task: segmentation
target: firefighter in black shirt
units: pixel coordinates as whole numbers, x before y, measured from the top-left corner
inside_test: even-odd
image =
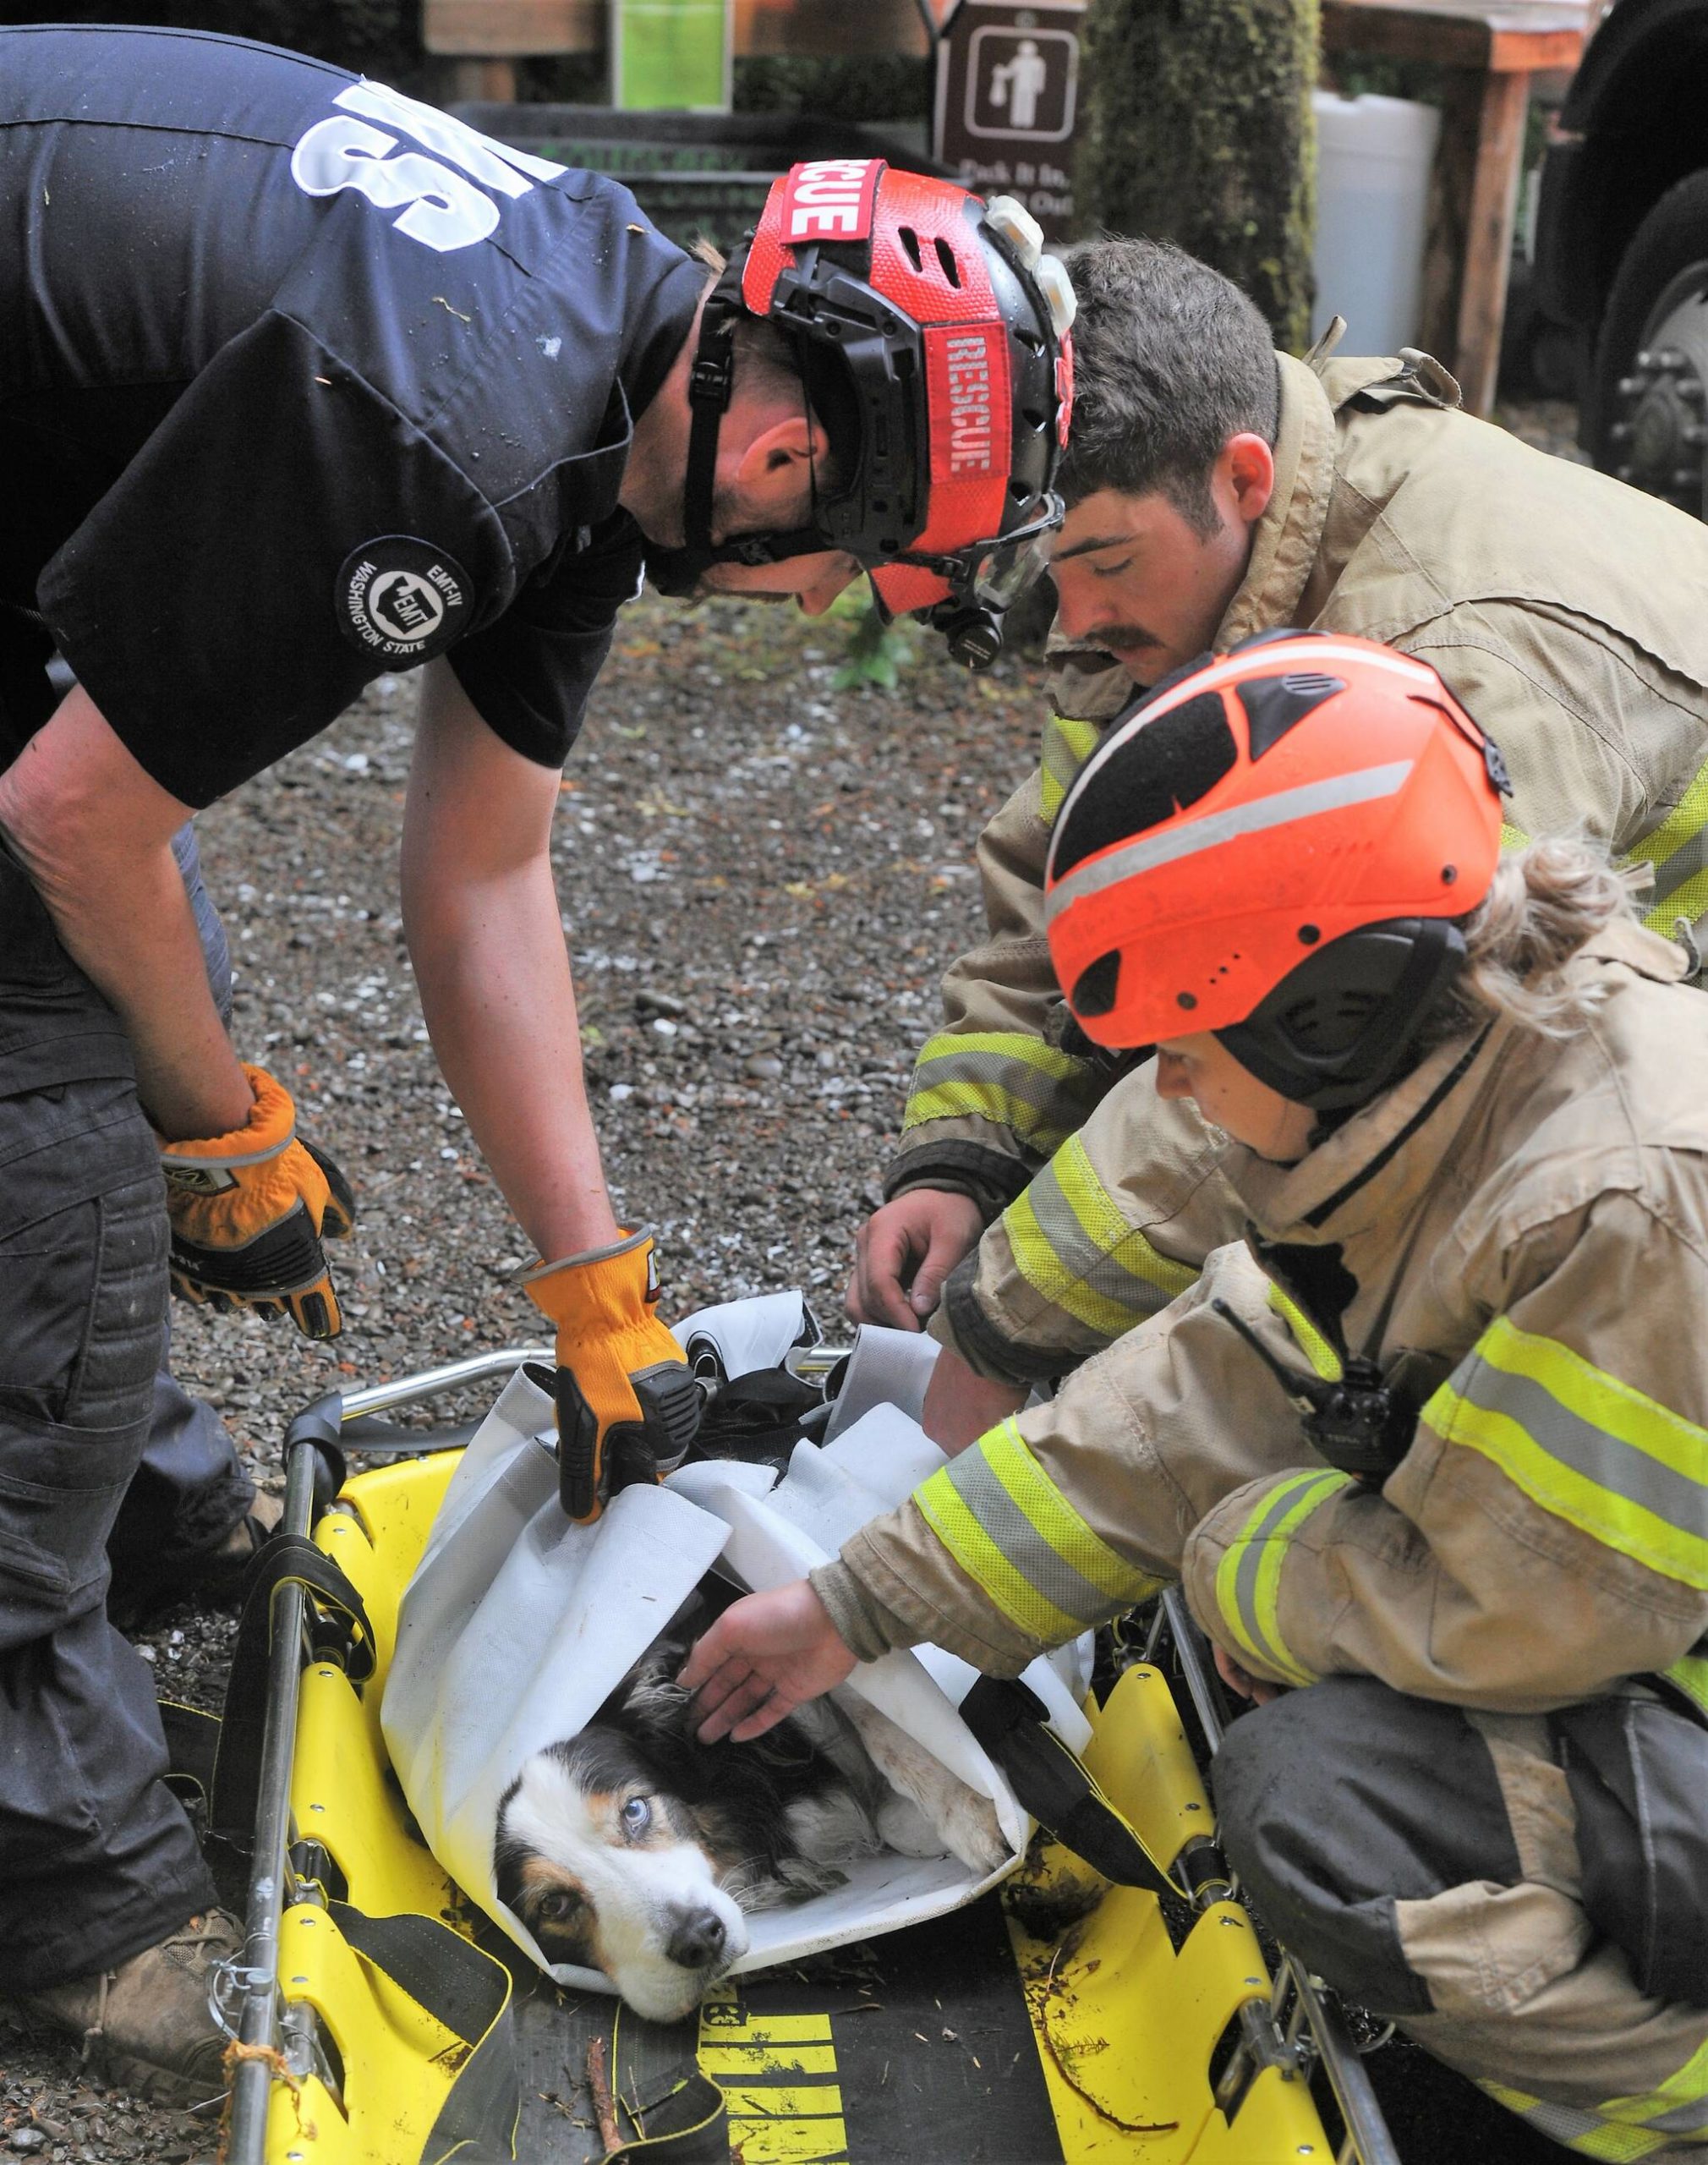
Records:
[[[219,2087],[205,1973],[236,1944],[174,1800],[146,1669],[106,1620],[107,1555],[246,1545],[249,1491],[213,1419],[160,1376],[166,1289],[286,1313],[317,1336],[339,1324],[321,1240],[348,1226],[353,1198],[275,1079],[239,1062],[221,1017],[222,944],[195,873],[188,816],[321,730],[379,674],[425,665],[402,858],[405,924],[437,1057],[500,1186],[543,1259],[529,1290],[557,1330],[563,1495],[577,1518],[685,1449],[697,1401],[675,1342],[654,1314],[650,1241],[614,1220],[581,1077],[574,1000],[547,848],[558,776],[621,607],[646,571],[666,590],[793,593],[815,610],[863,569],[889,608],[926,611],[966,660],[985,659],[1059,508],[1051,486],[1070,401],[1070,290],[1021,210],[868,161],[816,161],[776,184],[753,242],[717,274],[661,238],[621,189],[486,140],[446,115],[317,62],[202,34],[44,27],[0,32],[0,1873],[5,1983],[41,2014],[96,2039],[112,2073],[197,2096]],[[46,671],[56,655],[75,682],[57,699]]]

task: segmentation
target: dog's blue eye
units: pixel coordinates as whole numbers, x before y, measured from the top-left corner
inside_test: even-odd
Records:
[[[630,1800],[622,1806],[621,1817],[625,1832],[632,1836],[644,1832],[650,1823],[652,1814],[650,1805],[646,1799],[637,1797]]]

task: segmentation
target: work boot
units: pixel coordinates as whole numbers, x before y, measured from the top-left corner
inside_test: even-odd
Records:
[[[217,1545],[173,1561],[163,1560],[152,1567],[128,1559],[121,1576],[116,1574],[107,1600],[109,1619],[122,1631],[134,1631],[159,1612],[192,1598],[215,1606],[237,1599],[253,1557],[278,1528],[284,1508],[282,1499],[261,1490],[256,1493],[247,1512]]]
[[[103,2078],[152,2102],[180,2108],[216,2099],[229,2086],[222,2066],[228,2038],[220,2028],[209,2005],[215,1969],[242,1950],[244,1935],[238,1918],[216,1908],[194,1917],[158,1944],[112,1970],[19,1997],[16,2003],[25,2012],[83,2039],[85,2060],[94,2064]]]

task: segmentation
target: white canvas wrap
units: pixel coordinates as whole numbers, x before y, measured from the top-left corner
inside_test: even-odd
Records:
[[[558,1507],[552,1400],[519,1372],[506,1387],[455,1472],[419,1569],[405,1592],[380,1718],[394,1769],[430,1848],[465,1893],[561,1985],[610,1991],[601,1973],[545,1961],[534,1938],[495,1894],[491,1850],[499,1800],[532,1752],[578,1732],[716,1561],[751,1589],[797,1580],[945,1461],[915,1418],[928,1370],[912,1334],[864,1331],[858,1351],[865,1411],[824,1448],[802,1441],[782,1481],[767,1466],[714,1460],[687,1465],[660,1487],[626,1488],[593,1526],[571,1525]],[[922,1921],[967,1903],[1014,1867],[1032,1831],[1026,1817],[955,1709],[977,1674],[953,1655],[924,1647],[857,1667],[849,1683],[994,1804],[1011,1855],[983,1879],[954,1857],[907,1859],[886,1850],[851,1866],[846,1885],[801,1904],[749,1916],[750,1949],[733,1967],[739,1974]],[[790,1293],[703,1311],[676,1327],[681,1341],[710,1335],[731,1376],[776,1363],[802,1333],[802,1296]],[[1087,1641],[1026,1672],[1057,1732],[1073,1750],[1084,1748]],[[884,1400],[880,1375],[885,1338],[901,1341],[896,1385],[909,1410]]]

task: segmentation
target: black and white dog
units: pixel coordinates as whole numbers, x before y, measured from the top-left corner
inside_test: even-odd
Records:
[[[886,1847],[915,1857],[953,1853],[982,1877],[1009,1853],[990,1805],[856,1693],[814,1703],[752,1744],[702,1746],[695,1737],[690,1700],[675,1677],[709,1614],[675,1622],[578,1735],[534,1752],[500,1801],[493,1863],[498,1896],[531,1932],[548,1960],[602,1970],[631,2008],[655,2021],[682,2020],[749,1946],[745,1915],[803,1899],[842,1883],[841,1866]]]

